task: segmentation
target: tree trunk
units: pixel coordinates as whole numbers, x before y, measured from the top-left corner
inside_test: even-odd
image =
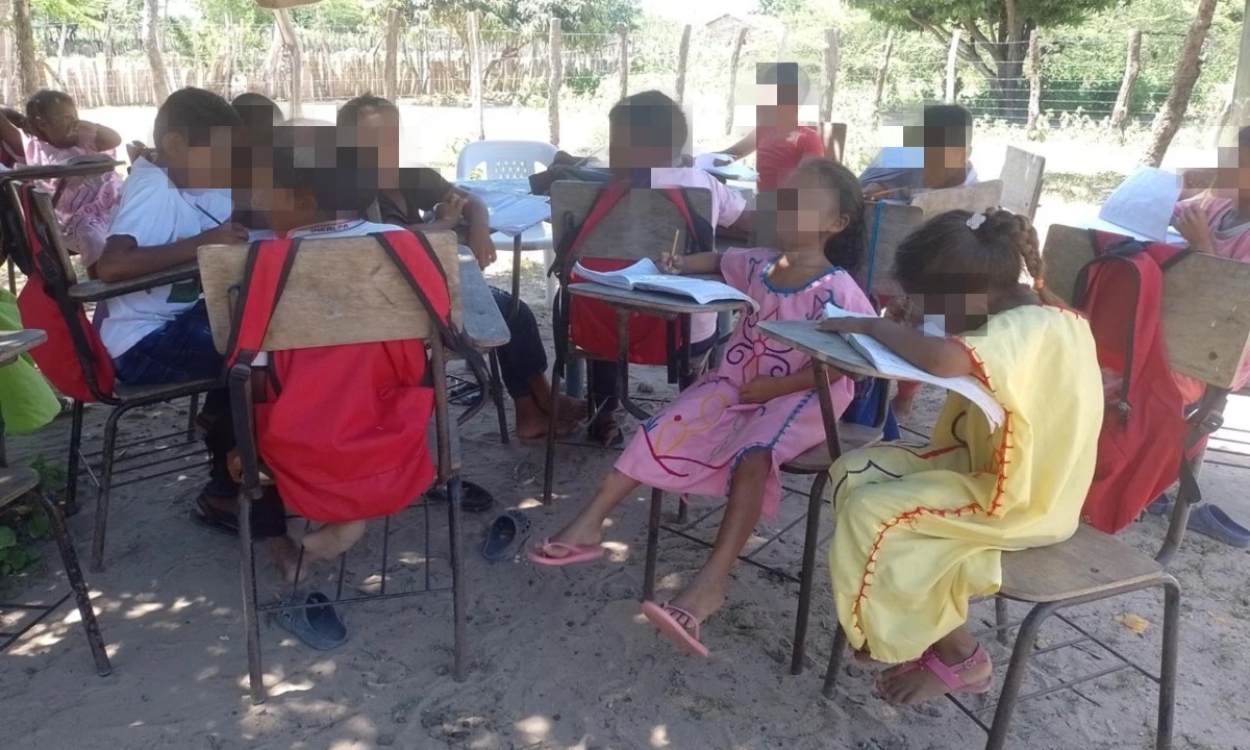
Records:
[[[144,40],[146,54],[152,71],[153,89],[158,107],[169,95],[169,80],[159,43],[160,19],[161,4],[159,0],[146,0],[146,5],[144,19]]]
[[[748,29],[745,25],[738,31],[732,51],[729,67],[729,82],[727,99],[725,132],[728,136],[732,132],[735,110],[735,104],[737,80],[737,75],[740,59],[741,51],[745,41]]]
[[[690,25],[686,25],[683,30],[679,46],[677,65],[677,74],[675,94],[676,103],[680,106],[684,104],[684,97],[690,38],[693,29]]]
[[[1203,44],[1210,28],[1217,0],[1200,0],[1196,13],[1185,38],[1169,94],[1154,123],[1151,145],[1147,151],[1144,160],[1148,165],[1159,167],[1174,136],[1179,129],[1201,69],[1200,57]]]
[[[825,32],[825,43],[823,53],[823,88],[819,111],[821,122],[832,122],[834,100],[836,92],[838,71],[840,64],[840,36],[837,28],[828,28]]]
[[[31,18],[30,0],[13,0],[13,29],[20,73],[20,90],[22,101],[43,87],[43,72],[38,60]]]
[[[290,119],[299,119],[302,115],[302,57],[299,42],[289,10],[285,9],[274,10],[276,26],[289,58],[291,91],[290,96]]]
[[[398,50],[402,16],[398,8],[393,8],[387,12],[387,21],[385,41],[384,78],[384,97],[394,102],[398,97],[399,84],[398,71]]]
[[[0,80],[0,101],[9,102],[16,100],[13,94],[16,83],[12,74],[14,70],[11,24],[13,13],[12,0],[0,0]]]
[[[891,28],[888,32],[876,78],[873,108],[874,113],[880,112],[895,40],[895,30]]]
[[[1029,72],[1028,128],[1032,131],[1037,127],[1041,117],[1041,63],[1040,42],[1038,36],[1038,32],[1035,28],[1030,35],[1028,48]]]
[[[1129,33],[1126,65],[1121,87],[1119,91],[1109,123],[1111,129],[1122,132],[1127,123],[1132,92],[1138,79],[1140,68],[1140,57],[1142,38],[1142,31],[1133,28]]]
[[[550,19],[549,36],[549,50],[548,107],[549,130],[550,144],[559,146],[560,133],[559,100],[561,90],[563,85],[562,30],[560,19],[554,17]]]

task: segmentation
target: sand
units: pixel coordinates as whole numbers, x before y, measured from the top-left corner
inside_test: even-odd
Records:
[[[0,657],[0,707],[7,748],[99,748],[111,750],[462,748],[473,750],[675,748],[850,748],[866,750],[978,747],[984,738],[973,723],[945,700],[917,710],[895,710],[872,697],[870,674],[848,665],[832,702],[818,695],[832,636],[827,570],[820,560],[806,671],[797,677],[787,673],[798,587],[752,567],[740,566],[731,582],[728,605],[704,630],[712,658],[702,662],[679,654],[638,616],[647,505],[642,495],[624,504],[608,532],[610,557],[600,564],[552,571],[519,561],[489,565],[477,553],[490,516],[469,516],[466,532],[471,669],[463,684],[451,678],[451,600],[448,594],[344,608],[350,642],[333,652],[313,652],[266,618],[260,627],[270,701],[254,707],[247,696],[237,540],[192,526],[186,512],[205,474],[196,468],[161,480],[122,487],[114,493],[106,571],[88,576],[115,673],[97,678],[76,614],[68,605]],[[1250,555],[1190,534],[1173,567],[1185,590],[1176,732],[1177,748],[1250,749],[1250,680],[1244,667],[1250,642]],[[1016,715],[1011,748],[1152,748],[1155,690],[1145,677],[1126,671],[1024,704]],[[500,508],[524,507],[539,538],[571,516],[615,457],[611,451],[561,445],[557,467],[557,503],[540,508],[542,443],[500,445],[492,413],[484,411],[463,431],[464,476],[492,490]],[[1145,593],[1072,611],[1075,621],[1147,663],[1158,658],[1162,598]],[[1035,658],[1026,692],[1111,664],[1103,655],[1070,648]],[[419,545],[424,514],[416,507],[401,517],[390,543],[390,570],[401,582],[423,572]],[[1244,469],[1210,465],[1202,477],[1208,498],[1249,522]],[[704,553],[693,543],[662,536],[659,587],[671,591],[696,569]],[[8,439],[11,459],[64,456],[70,426],[64,418],[35,436]],[[65,587],[52,545],[42,544],[43,559],[9,593],[31,600]],[[185,423],[186,402],[145,410],[128,419],[130,435],[168,432]],[[378,524],[348,565],[350,586],[375,573],[381,542]],[[84,510],[70,520],[81,556],[88,549],[95,491],[83,481]],[[1152,517],[1123,533],[1128,543],[1152,551],[1163,537],[1164,523]],[[763,536],[800,512],[808,480],[790,476],[785,483],[794,489],[778,520],[760,525]],[[770,561],[798,562],[802,530],[795,529],[766,553]],[[940,394],[925,390],[912,426],[922,430],[935,413]],[[433,556],[445,557],[445,516],[440,506],[432,511]],[[268,602],[283,590],[261,555],[261,598]],[[86,446],[97,445],[107,408],[90,407]],[[525,297],[535,304],[543,292],[538,267],[527,266]],[[1073,637],[1055,622],[1043,631],[1043,645],[1053,645]],[[638,371],[659,395],[669,392],[661,371]],[[1149,626],[1139,635],[1116,620],[1127,614],[1143,617]],[[332,595],[331,571],[323,570],[313,584]],[[1250,404],[1234,404],[1233,417],[1250,425]],[[991,654],[1005,667],[1007,650],[991,642]],[[988,623],[992,608],[978,604],[974,617]],[[438,563],[434,582],[446,582],[445,565]],[[535,305],[545,331],[550,314]],[[503,262],[493,278],[506,280]]]

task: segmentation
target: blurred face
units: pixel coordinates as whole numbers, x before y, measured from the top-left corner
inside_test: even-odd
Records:
[[[376,153],[376,161],[379,172],[379,188],[388,189],[398,186],[397,172],[400,164],[400,122],[398,112],[392,109],[367,110],[358,117],[356,128],[356,146]]]
[[[208,143],[200,145],[191,145],[186,133],[171,130],[163,136],[160,146],[161,163],[168,168],[177,186],[186,189],[229,189],[236,186],[234,143],[234,130],[230,127],[214,127],[210,130]]]
[[[757,85],[756,125],[763,127],[793,128],[798,125],[799,99],[798,88],[793,86],[780,86],[768,84]]]
[[[841,212],[836,192],[820,185],[816,175],[800,172],[790,179],[777,193],[777,224],[778,240],[783,250],[793,250],[808,246],[823,248],[824,241],[830,236],[840,233],[848,224],[848,217]]]
[[[676,162],[676,156],[671,147],[651,145],[667,140],[669,134],[653,132],[644,132],[642,127],[615,126],[610,128],[609,157],[609,166],[615,173],[624,174],[632,170],[673,167]]]
[[[962,146],[926,146],[924,150],[924,183],[926,188],[932,189],[954,187],[962,185],[966,178],[969,148]]]
[[[67,148],[77,145],[78,135],[78,117],[76,106],[71,102],[55,102],[47,107],[42,115],[34,117],[32,121],[34,135],[59,148]]]
[[[1218,169],[1214,183],[1210,187],[1221,195],[1236,199],[1240,209],[1250,208],[1250,149],[1234,147],[1219,147],[1218,152]]]
[[[984,326],[988,317],[989,303],[988,295],[983,293],[963,294],[914,294],[907,294],[910,304],[909,313],[913,323],[935,323],[948,335],[959,335]]]

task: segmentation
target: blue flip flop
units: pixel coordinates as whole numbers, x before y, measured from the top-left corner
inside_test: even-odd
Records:
[[[1250,547],[1250,531],[1239,524],[1218,507],[1210,504],[1202,504],[1193,509],[1188,519],[1187,528],[1215,539],[1235,548],[1245,549]]]
[[[301,641],[312,648],[324,651],[331,650],[344,644],[347,639],[347,629],[335,611],[328,598],[320,592],[310,592],[300,604],[316,606],[305,606],[280,610],[277,617],[279,625],[298,637]]]
[[[1165,516],[1169,514],[1171,506],[1171,501],[1167,494],[1161,494],[1145,508],[1145,512],[1150,515],[1159,516]]]
[[[492,562],[499,562],[511,559],[519,554],[530,534],[530,521],[524,513],[518,510],[508,510],[495,518],[490,527],[482,552],[484,558]]]

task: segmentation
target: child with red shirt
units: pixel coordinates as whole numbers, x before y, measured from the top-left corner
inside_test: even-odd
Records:
[[[758,188],[761,192],[775,191],[798,166],[805,157],[825,157],[824,143],[818,131],[812,127],[799,125],[799,107],[807,91],[807,78],[797,63],[778,63],[759,66],[757,73],[759,100],[757,104],[757,126],[739,142],[723,152],[739,159],[756,152],[756,169],[759,175]]]

